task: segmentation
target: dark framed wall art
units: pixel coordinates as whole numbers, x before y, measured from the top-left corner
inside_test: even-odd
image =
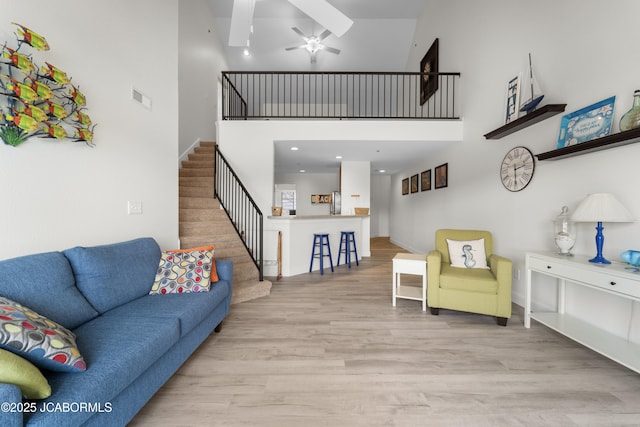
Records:
[[[418,187],[419,183],[418,178],[418,174],[416,174],[411,177],[411,193],[417,193],[418,191]]]
[[[448,186],[448,162],[435,168],[434,173],[435,189],[444,188]]]
[[[421,179],[421,191],[427,191],[431,190],[431,169],[430,169],[421,173],[420,177]]]
[[[402,180],[402,195],[407,195],[409,192],[409,178],[406,178]]]
[[[439,40],[437,37],[423,58],[420,63],[420,73],[439,73],[439,67],[438,61],[439,51]],[[420,81],[420,105],[423,105],[438,89],[438,75],[428,75],[424,74]]]

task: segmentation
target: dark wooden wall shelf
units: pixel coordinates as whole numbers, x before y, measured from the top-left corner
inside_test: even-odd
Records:
[[[538,160],[556,160],[611,148],[640,142],[640,128],[613,134],[578,144],[569,146],[562,148],[535,155]]]
[[[498,139],[518,131],[562,112],[565,110],[566,104],[548,104],[539,108],[534,111],[484,135],[486,139]]]

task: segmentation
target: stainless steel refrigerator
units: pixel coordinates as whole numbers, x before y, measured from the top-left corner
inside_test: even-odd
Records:
[[[341,213],[341,195],[339,191],[333,191],[332,194],[331,201],[330,214],[333,215],[340,215]]]

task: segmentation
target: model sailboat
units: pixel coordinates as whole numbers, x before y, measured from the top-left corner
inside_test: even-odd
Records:
[[[520,108],[520,112],[527,114],[535,110],[538,105],[542,100],[545,96],[543,94],[539,94],[540,92],[539,88],[534,88],[534,77],[533,73],[532,66],[531,54],[529,52],[529,79],[530,93],[530,97],[526,99],[524,103],[521,104]]]

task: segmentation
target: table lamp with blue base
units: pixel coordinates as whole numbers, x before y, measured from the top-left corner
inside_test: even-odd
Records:
[[[612,194],[606,193],[595,193],[587,196],[578,206],[571,217],[571,221],[582,222],[597,222],[597,231],[595,239],[597,253],[595,257],[589,260],[591,263],[606,264],[611,264],[609,260],[605,259],[602,253],[604,241],[603,229],[602,222],[633,222],[634,218],[627,208],[618,201]]]

